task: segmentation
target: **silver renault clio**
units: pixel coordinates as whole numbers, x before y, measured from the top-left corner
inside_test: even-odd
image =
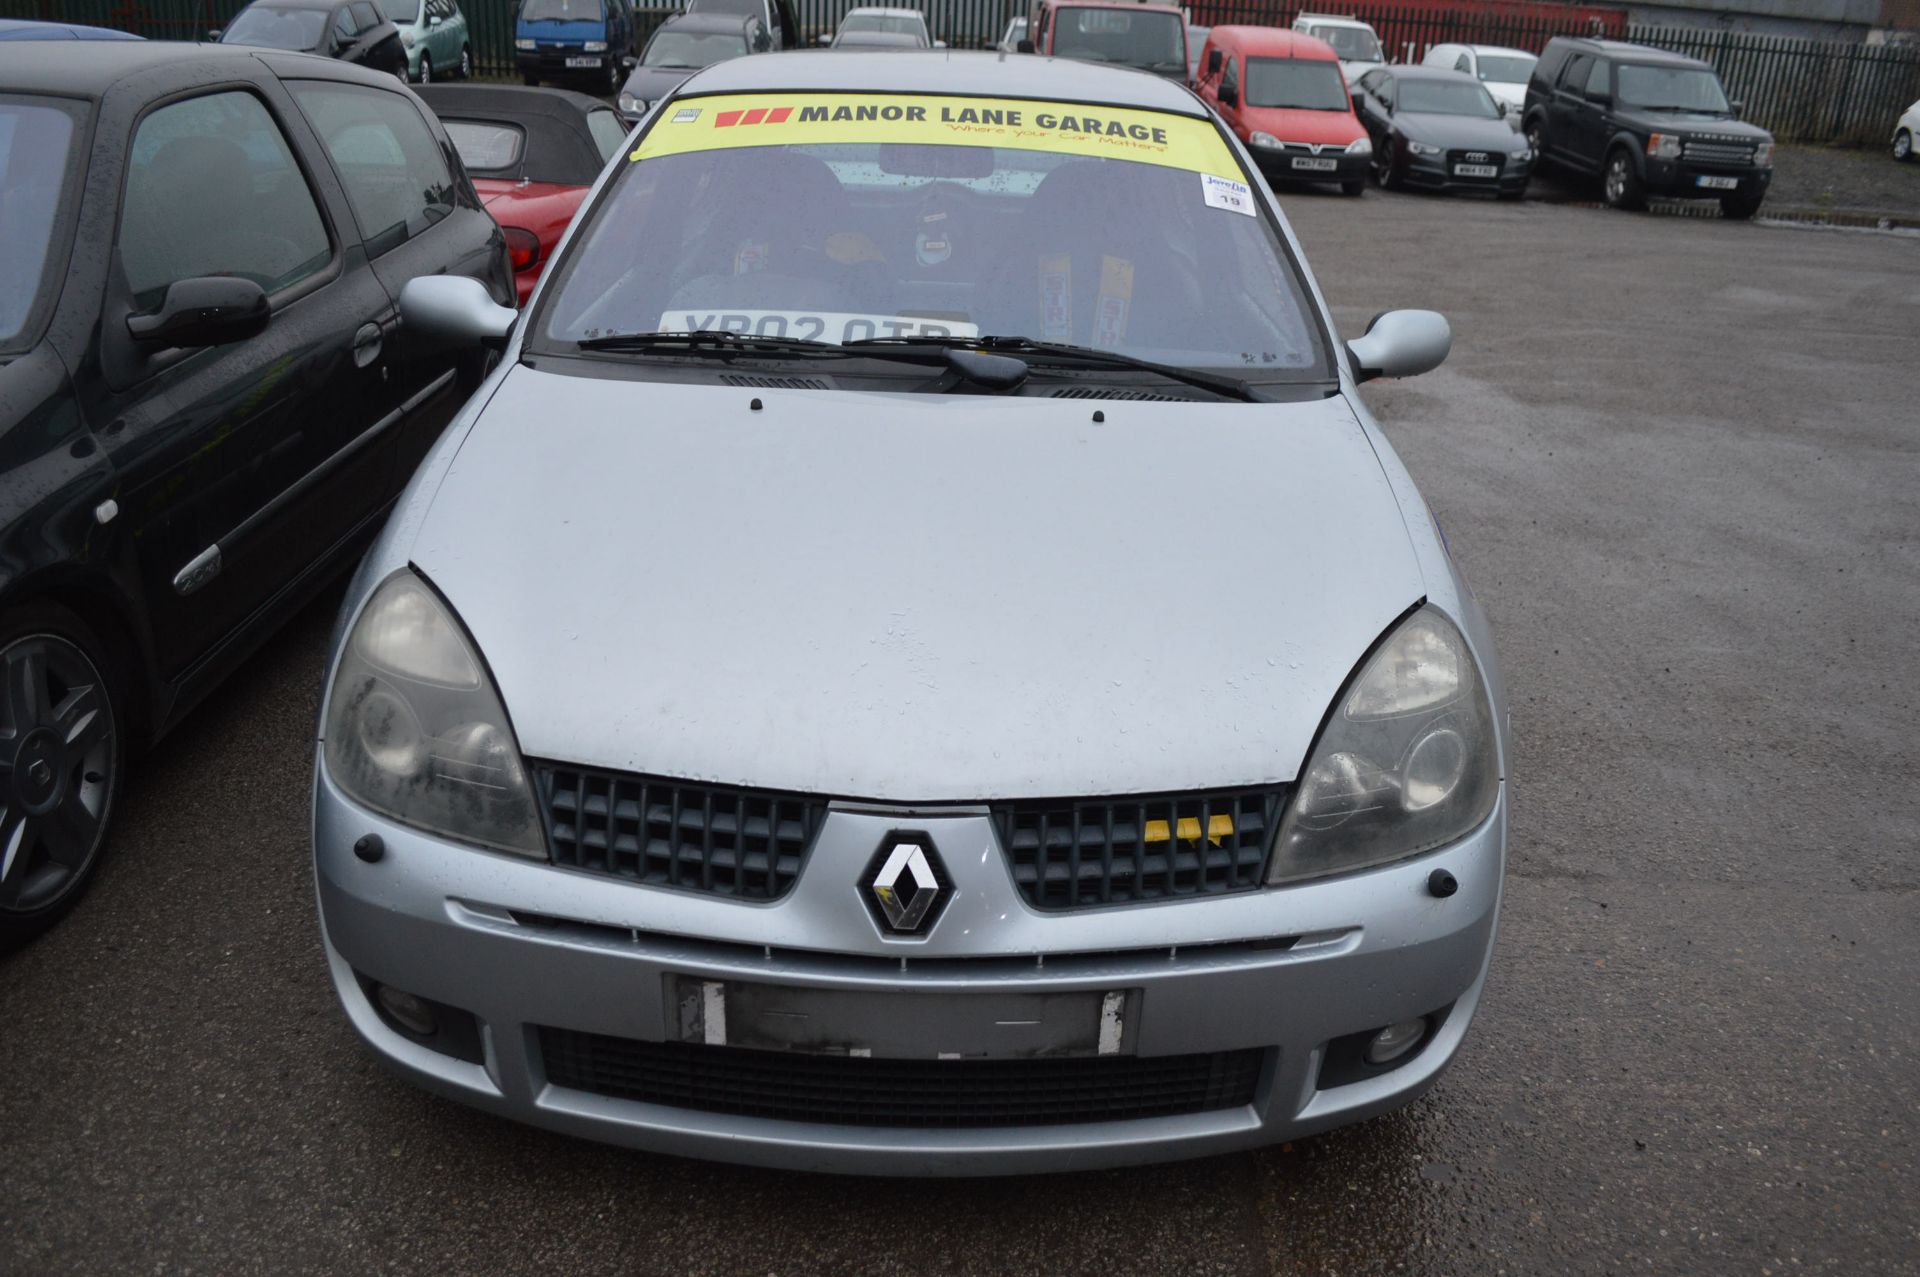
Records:
[[[937,53],[737,59],[696,75],[648,115],[599,182],[525,312],[500,309],[464,279],[415,279],[401,300],[414,339],[493,343],[502,361],[423,465],[347,595],[329,672],[315,765],[314,858],[327,957],[344,1010],[369,1047],[419,1084],[509,1118],[644,1149],[785,1167],[890,1174],[1000,1174],[1182,1158],[1298,1137],[1397,1108],[1429,1088],[1462,1043],[1487,975],[1506,858],[1506,711],[1488,628],[1405,470],[1355,392],[1357,382],[1434,368],[1451,342],[1438,314],[1392,311],[1343,344],[1279,209],[1241,146],[1188,91],[1163,79],[1073,62]]]

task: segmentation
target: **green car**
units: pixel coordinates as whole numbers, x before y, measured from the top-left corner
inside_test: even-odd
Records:
[[[451,77],[468,78],[473,73],[468,21],[454,0],[383,0],[382,6],[399,31],[408,56],[408,80],[420,83]]]

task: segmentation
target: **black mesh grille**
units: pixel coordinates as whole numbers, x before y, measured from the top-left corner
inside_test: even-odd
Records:
[[[1683,145],[1683,159],[1690,162],[1734,166],[1750,166],[1754,159],[1754,148],[1751,144],[1705,142],[1688,140]]]
[[[1075,386],[1054,390],[1049,397],[1061,398],[1166,402],[1188,402],[1185,397],[1132,389],[1098,386]]]
[[[1258,1049],[1164,1057],[1121,1056],[1009,1060],[899,1060],[799,1054],[680,1043],[657,1043],[544,1027],[538,1029],[548,1080],[556,1085],[612,1097],[717,1113],[854,1126],[942,1128],[1051,1125],[1144,1118],[1219,1110],[1252,1103],[1264,1052]]]
[[[817,378],[793,376],[776,376],[724,373],[718,379],[725,384],[746,387],[799,389],[828,389],[828,383]]]
[[[1252,790],[1088,800],[1031,800],[993,805],[993,816],[1017,886],[1029,904],[1046,911],[1229,893],[1260,887],[1284,795],[1283,787]]]
[[[555,863],[653,885],[674,887],[756,901],[778,899],[790,890],[827,809],[824,799],[769,791],[736,788],[554,764],[538,764],[536,770]]]

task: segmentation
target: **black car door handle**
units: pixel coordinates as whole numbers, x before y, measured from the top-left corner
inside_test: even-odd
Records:
[[[365,324],[356,332],[353,344],[353,351],[355,366],[361,368],[367,367],[379,357],[383,344],[382,330],[378,324],[370,322]]]

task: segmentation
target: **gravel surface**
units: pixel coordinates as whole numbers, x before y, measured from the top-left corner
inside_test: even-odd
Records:
[[[1771,209],[1866,212],[1913,217],[1920,214],[1920,162],[1895,163],[1887,148],[1853,149],[1782,144],[1776,151],[1776,172],[1766,205]]]
[[[314,707],[333,599],[311,608],[140,768],[95,892],[60,929],[0,966],[0,1270],[13,1273],[565,1272],[807,1274],[1920,1273],[1920,856],[1912,637],[1920,625],[1920,450],[1909,382],[1920,313],[1920,255],[1902,238],[1373,193],[1285,200],[1346,331],[1387,306],[1433,306],[1455,321],[1454,357],[1434,375],[1365,391],[1437,511],[1500,636],[1516,731],[1512,870],[1492,977],[1475,1030],[1435,1092],[1397,1115],[1293,1145],[1174,1166],[1029,1180],[918,1183],[782,1175],[635,1154],[516,1127],[417,1092],[377,1068],[334,1005],[316,936],[306,830]]]

